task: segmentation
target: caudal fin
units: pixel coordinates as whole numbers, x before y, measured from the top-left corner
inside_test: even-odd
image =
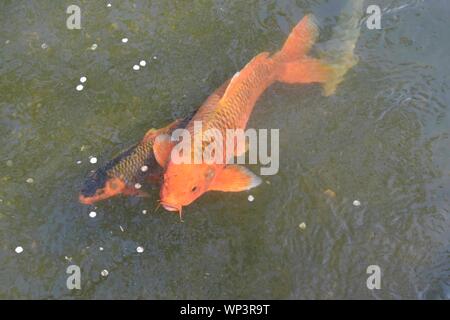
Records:
[[[315,17],[311,14],[310,14],[303,17],[299,23],[294,27],[289,35],[282,48],[277,54],[279,60],[288,62],[297,60],[306,55],[314,44],[319,34],[319,29],[318,29]]]
[[[274,55],[274,59],[280,63],[280,67],[276,79],[281,82],[293,84],[322,83],[324,90],[324,95],[330,95],[334,93],[336,86],[343,80],[338,66],[330,64],[323,60],[312,58],[307,55],[313,45],[318,37],[319,31],[313,15],[309,14],[304,17],[293,29],[280,51]]]

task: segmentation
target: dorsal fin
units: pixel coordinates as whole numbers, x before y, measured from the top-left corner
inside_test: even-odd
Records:
[[[222,98],[219,102],[222,103],[235,93],[235,91],[239,89],[239,85],[246,79],[248,78],[250,74],[254,71],[255,67],[256,66],[261,63],[268,58],[269,54],[268,52],[262,52],[256,56],[240,71],[235,73],[230,82]]]

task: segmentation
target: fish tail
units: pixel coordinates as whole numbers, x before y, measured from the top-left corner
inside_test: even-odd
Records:
[[[302,18],[298,24],[294,27],[289,35],[282,48],[275,56],[280,62],[294,62],[302,58],[307,55],[311,48],[314,44],[319,34],[319,30],[315,18],[312,14],[308,14]]]
[[[316,20],[312,14],[308,14],[293,28],[281,50],[275,54],[273,58],[279,63],[279,68],[276,74],[276,80],[282,82],[292,84],[321,83],[324,89],[324,95],[328,96],[334,93],[336,87],[342,80],[343,75],[338,66],[329,63],[325,60],[318,59],[308,56],[309,51],[316,41],[319,34],[319,29],[317,25]]]

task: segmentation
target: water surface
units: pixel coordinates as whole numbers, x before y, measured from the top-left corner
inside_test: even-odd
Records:
[[[264,177],[265,183],[250,192],[234,194],[208,193],[185,210],[185,222],[180,223],[178,216],[161,210],[155,211],[158,189],[151,190],[149,198],[115,198],[91,207],[78,204],[77,195],[85,174],[140,139],[150,127],[161,127],[175,118],[190,114],[217,87],[261,51],[277,51],[295,23],[309,12],[318,16],[322,42],[330,40],[344,1],[112,1],[109,9],[104,1],[78,1],[82,14],[82,30],[67,30],[65,11],[72,1],[1,1],[0,12],[0,298],[114,298],[181,299],[185,298],[370,299],[450,298],[450,160],[449,133],[450,69],[448,32],[450,5],[445,1],[377,1],[382,10],[382,30],[368,30],[363,22],[355,52],[360,61],[347,75],[334,96],[324,98],[318,86],[273,85],[259,100],[248,126],[255,128],[280,128],[280,172],[274,176]],[[66,289],[66,268],[75,263],[82,270],[82,290]],[[381,290],[366,289],[366,267],[376,264],[382,269]],[[147,66],[136,72],[131,67],[145,58]],[[80,93],[75,89],[82,75],[88,79]],[[336,193],[335,199],[323,193],[329,188]],[[88,156],[96,156],[100,163],[90,164]],[[16,246],[23,246],[24,252],[16,254]],[[144,253],[136,253],[137,246],[145,247]],[[100,276],[103,269],[110,271],[108,277]],[[94,219],[88,215],[91,210],[98,212]],[[256,198],[252,203],[247,200],[249,193]],[[353,206],[354,199],[362,202],[360,207]]]

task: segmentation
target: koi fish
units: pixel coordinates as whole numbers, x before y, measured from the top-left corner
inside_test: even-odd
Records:
[[[99,201],[119,195],[142,196],[148,196],[145,192],[135,186],[142,186],[147,182],[156,183],[162,180],[163,170],[155,159],[155,155],[153,149],[155,138],[163,134],[169,134],[179,128],[184,128],[196,112],[182,120],[178,120],[161,129],[150,129],[139,143],[124,151],[103,166],[88,175],[82,187],[79,197],[79,201],[84,204],[89,205]],[[216,103],[221,96],[228,85],[228,80],[209,96],[204,104],[211,104]]]
[[[214,100],[203,104],[186,127],[190,134],[193,143],[195,140],[194,123],[200,120],[202,124],[202,133],[210,129],[217,130],[221,133],[221,137],[226,137],[226,129],[245,129],[255,103],[264,91],[275,82],[294,84],[321,83],[324,87],[326,95],[333,94],[342,74],[334,66],[307,55],[318,35],[318,28],[315,23],[312,15],[306,15],[294,28],[288,37],[281,50],[272,55],[267,52],[260,53],[255,57],[239,72],[234,75],[222,94]],[[170,156],[174,143],[168,135],[160,135],[155,141],[154,148],[155,156],[159,164],[165,168],[162,186],[160,192],[160,203],[166,210],[179,212],[181,218],[182,208],[188,205],[208,191],[238,192],[251,189],[261,184],[261,179],[245,167],[238,165],[227,165],[230,156],[239,156],[247,151],[242,149],[236,149],[233,155],[223,151],[224,159],[218,163],[175,163]],[[191,148],[192,156],[199,151]],[[207,147],[202,143],[200,153]]]
[[[149,130],[141,141],[121,153],[103,166],[88,175],[81,189],[79,200],[82,204],[90,205],[96,202],[122,194],[124,195],[147,196],[145,192],[140,190],[141,186],[148,182],[158,182],[162,175],[163,171],[156,161],[153,152],[153,144],[156,137],[160,134],[166,134],[183,125],[183,121],[177,120],[167,126],[158,130],[154,129]]]

